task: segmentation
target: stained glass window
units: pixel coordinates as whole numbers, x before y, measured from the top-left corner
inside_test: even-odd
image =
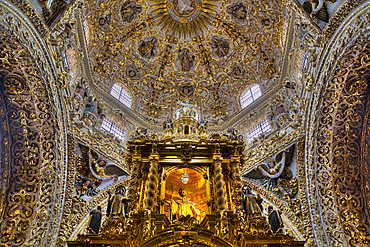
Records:
[[[132,104],[132,97],[130,93],[123,87],[118,84],[114,84],[111,90],[111,95],[117,99],[122,103],[128,107],[129,108],[131,108]]]
[[[258,85],[255,85],[253,86],[244,92],[240,98],[240,102],[241,106],[242,109],[248,106],[249,105],[258,98],[262,95],[260,88]]]
[[[103,121],[101,128],[104,130],[109,132],[114,135],[119,139],[122,140],[124,136],[124,132],[123,131],[118,125],[114,123],[110,120],[106,118]]]
[[[271,131],[271,127],[267,119],[266,119],[252,128],[249,133],[250,140],[252,140],[260,135],[260,134]]]

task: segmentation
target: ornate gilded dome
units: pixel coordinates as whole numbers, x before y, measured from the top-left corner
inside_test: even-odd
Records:
[[[277,1],[240,1],[236,2],[204,0],[156,0],[152,1],[142,0],[140,1],[112,1],[108,4],[102,1],[90,1],[86,3],[83,19],[87,42],[88,59],[91,67],[93,81],[100,88],[109,93],[114,83],[123,84],[134,97],[133,111],[153,123],[161,123],[170,118],[175,111],[177,100],[186,101],[196,104],[202,118],[211,124],[220,123],[230,119],[241,110],[239,99],[244,90],[254,84],[260,85],[263,94],[279,86],[283,63],[283,57],[287,39],[288,10],[285,4]]]

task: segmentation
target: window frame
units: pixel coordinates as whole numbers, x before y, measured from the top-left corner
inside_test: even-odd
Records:
[[[249,137],[250,142],[251,141],[259,136],[264,133],[270,132],[272,129],[272,128],[268,119],[265,119],[263,120],[251,128],[248,133]],[[251,132],[256,132],[256,135],[255,133],[251,134],[253,133]]]
[[[117,137],[118,139],[122,141],[124,138],[125,133],[121,126],[120,126],[116,123],[110,119],[108,118],[104,118],[102,123],[101,125],[101,129],[110,133]]]
[[[254,84],[242,93],[239,99],[240,103],[241,109],[245,109],[246,108],[263,95],[262,94],[259,84]]]
[[[133,103],[133,99],[132,95],[128,89],[124,86],[120,85],[119,83],[115,83],[112,87],[110,93],[110,94],[124,105],[129,108],[131,109]]]

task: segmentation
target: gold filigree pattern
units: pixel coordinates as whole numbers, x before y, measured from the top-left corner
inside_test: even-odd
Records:
[[[203,118],[211,123],[222,123],[240,110],[238,99],[242,91],[249,85],[256,83],[260,84],[264,92],[276,85],[274,78],[280,71],[284,49],[281,45],[281,41],[286,35],[284,25],[287,21],[284,16],[285,10],[283,6],[275,1],[266,1],[253,4],[244,0],[241,4],[250,10],[251,15],[236,23],[227,10],[231,5],[231,1],[221,1],[216,8],[220,15],[211,21],[215,26],[208,26],[207,30],[193,34],[186,39],[170,32],[165,28],[158,27],[152,18],[165,18],[161,15],[149,16],[153,8],[144,0],[135,3],[142,7],[142,12],[130,23],[122,22],[116,10],[110,7],[122,3],[114,0],[99,6],[94,2],[88,2],[87,11],[88,28],[90,33],[88,50],[89,60],[94,70],[92,76],[100,89],[108,92],[113,84],[117,82],[124,84],[131,92],[135,100],[132,107],[133,111],[152,123],[160,123],[170,118],[176,109],[176,102],[188,100],[196,104],[202,111]],[[106,22],[98,22],[102,17]],[[216,44],[213,40],[223,40]],[[184,26],[183,32],[189,32]]]
[[[368,17],[369,6],[368,4],[347,20],[347,27],[337,32],[325,55],[328,60],[324,63],[323,69],[317,82],[316,88],[321,88],[323,82],[328,84],[322,92],[323,96],[318,116],[311,115],[309,121],[313,121],[317,116],[318,122],[318,126],[308,125],[309,141],[315,135],[318,140],[314,149],[318,158],[314,159],[310,150],[313,145],[309,142],[307,162],[308,168],[307,180],[312,186],[307,188],[309,195],[310,212],[314,217],[313,227],[319,226],[314,231],[317,242],[325,242],[330,245],[367,246],[369,239],[368,217],[364,208],[365,202],[361,190],[365,178],[360,171],[367,165],[361,163],[361,156],[360,139],[362,135],[364,120],[363,115],[366,109],[368,88],[367,79],[369,72],[367,58],[369,53],[368,42],[369,32],[362,29],[368,25]],[[317,103],[312,103],[311,107],[318,107]],[[317,177],[311,177],[313,170]],[[333,44],[336,47],[329,51]],[[326,234],[318,236],[319,232]],[[313,94],[315,99],[318,94]],[[313,133],[318,130],[317,134]]]
[[[43,221],[48,217],[50,212],[47,203],[51,201],[51,194],[53,182],[48,173],[48,179],[41,180],[39,175],[40,169],[50,167],[49,173],[53,173],[53,166],[56,156],[54,152],[55,144],[53,140],[55,135],[53,113],[44,83],[37,68],[33,62],[30,55],[19,43],[19,39],[15,36],[10,35],[3,32],[1,56],[7,58],[0,62],[2,95],[7,109],[6,113],[9,117],[10,132],[12,136],[11,181],[9,188],[7,206],[4,210],[5,218],[1,226],[1,244],[22,245],[26,240],[27,233],[36,222]],[[38,238],[32,241],[41,244],[45,232],[43,229],[39,234]]]

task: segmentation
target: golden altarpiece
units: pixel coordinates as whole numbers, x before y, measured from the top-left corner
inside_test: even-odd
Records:
[[[195,108],[185,103],[175,115],[175,121],[169,120],[163,125],[167,135],[161,140],[156,134],[148,135],[146,128],[138,128],[127,145],[129,152],[127,160],[131,169],[131,174],[127,191],[128,203],[128,215],[124,217],[110,214],[106,221],[101,227],[99,234],[79,235],[76,241],[69,241],[67,246],[141,246],[145,247],[162,246],[218,246],[222,247],[233,246],[303,246],[305,241],[295,241],[294,238],[281,232],[273,233],[266,217],[259,213],[246,216],[247,212],[243,212],[241,204],[243,186],[240,174],[240,167],[243,162],[242,152],[244,147],[243,137],[232,129],[228,130],[227,134],[207,133],[207,123],[201,120],[197,121],[199,116]]]

